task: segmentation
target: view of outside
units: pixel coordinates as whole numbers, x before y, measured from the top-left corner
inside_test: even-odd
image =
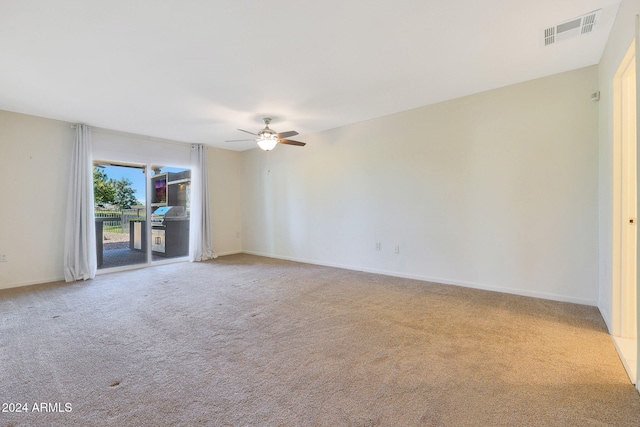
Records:
[[[132,244],[131,231],[135,222],[142,224],[146,219],[145,193],[146,179],[143,168],[135,167],[96,164],[93,169],[94,197],[94,209],[96,220],[96,229],[102,227],[102,253],[98,253],[98,268],[105,268],[146,262],[146,254],[141,244],[135,249]]]
[[[97,241],[97,263],[99,269],[146,263],[149,249],[152,261],[170,258],[188,256],[191,170],[187,169],[162,166],[151,166],[151,175],[147,181],[144,167],[95,162],[93,169],[94,207]],[[147,222],[147,186],[151,189],[149,226]]]

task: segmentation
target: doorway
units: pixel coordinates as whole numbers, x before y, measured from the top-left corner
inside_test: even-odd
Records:
[[[638,244],[637,217],[637,146],[636,75],[635,40],[629,48],[614,77],[613,92],[614,194],[613,291],[612,334],[615,345],[632,382],[637,384],[637,354],[638,350],[637,339],[637,286]]]
[[[94,211],[96,230],[96,253],[98,270],[106,270],[136,268],[146,265],[187,259],[189,248],[191,170],[186,168],[93,160]]]

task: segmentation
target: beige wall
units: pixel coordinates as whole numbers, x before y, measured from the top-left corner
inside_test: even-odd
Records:
[[[241,252],[241,196],[242,192],[241,177],[241,154],[238,152],[209,147],[207,147],[207,157],[209,169],[208,176],[211,201],[211,215],[214,249],[219,256],[229,254]]]
[[[0,111],[0,213],[0,254],[7,254],[8,263],[0,263],[0,288],[59,280],[63,278],[63,249],[65,216],[71,153],[75,133],[69,123],[3,111]]]
[[[305,137],[306,148],[279,146],[269,155],[256,149],[244,152],[243,249],[252,253],[389,274],[596,305],[598,294],[598,180],[597,105],[589,97],[598,87],[597,70],[594,66],[347,126]]]

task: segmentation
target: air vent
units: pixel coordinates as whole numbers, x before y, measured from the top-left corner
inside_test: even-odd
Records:
[[[595,25],[596,21],[596,14],[594,11],[594,13],[588,15],[582,20],[581,33],[581,34],[585,34],[591,32],[593,29]]]
[[[595,11],[548,28],[541,30],[541,42],[542,46],[547,46],[566,39],[582,35],[587,34],[593,31],[600,17],[601,9]]]
[[[544,46],[555,43],[555,35],[556,27],[553,27],[545,29],[544,40]]]

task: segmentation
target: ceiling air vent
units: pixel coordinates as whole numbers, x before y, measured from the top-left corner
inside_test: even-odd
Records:
[[[544,30],[544,46],[555,43],[555,35],[556,27],[554,26],[555,27],[551,27]]]
[[[541,40],[542,46],[547,46],[566,39],[569,38],[582,35],[587,34],[593,31],[600,17],[601,9],[600,9],[584,15],[545,29],[541,31]]]

